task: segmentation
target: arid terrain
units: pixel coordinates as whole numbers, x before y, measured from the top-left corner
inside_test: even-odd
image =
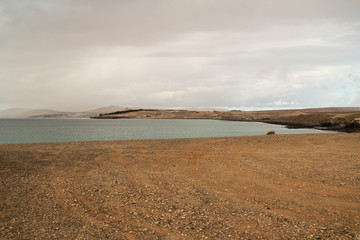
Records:
[[[183,110],[169,110],[147,109],[130,109],[109,113],[100,114],[97,118],[107,119],[130,118],[145,118],[168,119],[213,119],[222,120],[245,121],[259,121],[269,123],[283,124],[293,128],[304,127],[352,132],[360,129],[360,108],[355,107],[351,108],[322,108],[306,109],[284,110],[258,111],[241,111],[237,110],[229,111],[205,111]]]
[[[244,137],[189,139],[54,143],[0,145],[0,204],[1,208],[0,223],[0,239],[360,239],[360,133],[340,134],[278,135]]]

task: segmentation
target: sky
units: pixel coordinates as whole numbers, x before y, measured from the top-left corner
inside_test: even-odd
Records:
[[[360,107],[360,0],[354,0],[150,0],[5,0],[0,0],[0,110],[14,107],[37,108],[48,108],[60,110],[90,109],[94,107],[109,106],[182,108],[186,107],[223,108],[249,110],[256,109],[280,109],[318,107]]]

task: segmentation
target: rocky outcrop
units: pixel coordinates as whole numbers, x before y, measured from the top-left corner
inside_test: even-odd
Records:
[[[320,127],[330,129],[334,129],[334,130],[338,129],[342,129],[346,131],[353,131],[359,129],[360,129],[360,120],[357,118],[347,117],[341,118],[343,117],[332,117],[320,123]]]

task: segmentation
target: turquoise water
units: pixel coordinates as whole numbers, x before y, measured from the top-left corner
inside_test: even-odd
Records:
[[[65,142],[72,141],[118,140],[131,139],[152,139],[185,138],[219,137],[263,135],[272,130],[279,134],[318,133],[325,133],[323,131],[312,129],[288,129],[283,126],[253,122],[226,121],[214,120],[164,119],[0,119],[0,144],[15,143]]]

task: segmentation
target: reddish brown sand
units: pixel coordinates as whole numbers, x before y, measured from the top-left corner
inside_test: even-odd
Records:
[[[95,142],[0,145],[0,202],[1,206],[0,239],[216,239],[360,239],[360,134],[275,135],[250,137],[198,139],[148,140]]]

